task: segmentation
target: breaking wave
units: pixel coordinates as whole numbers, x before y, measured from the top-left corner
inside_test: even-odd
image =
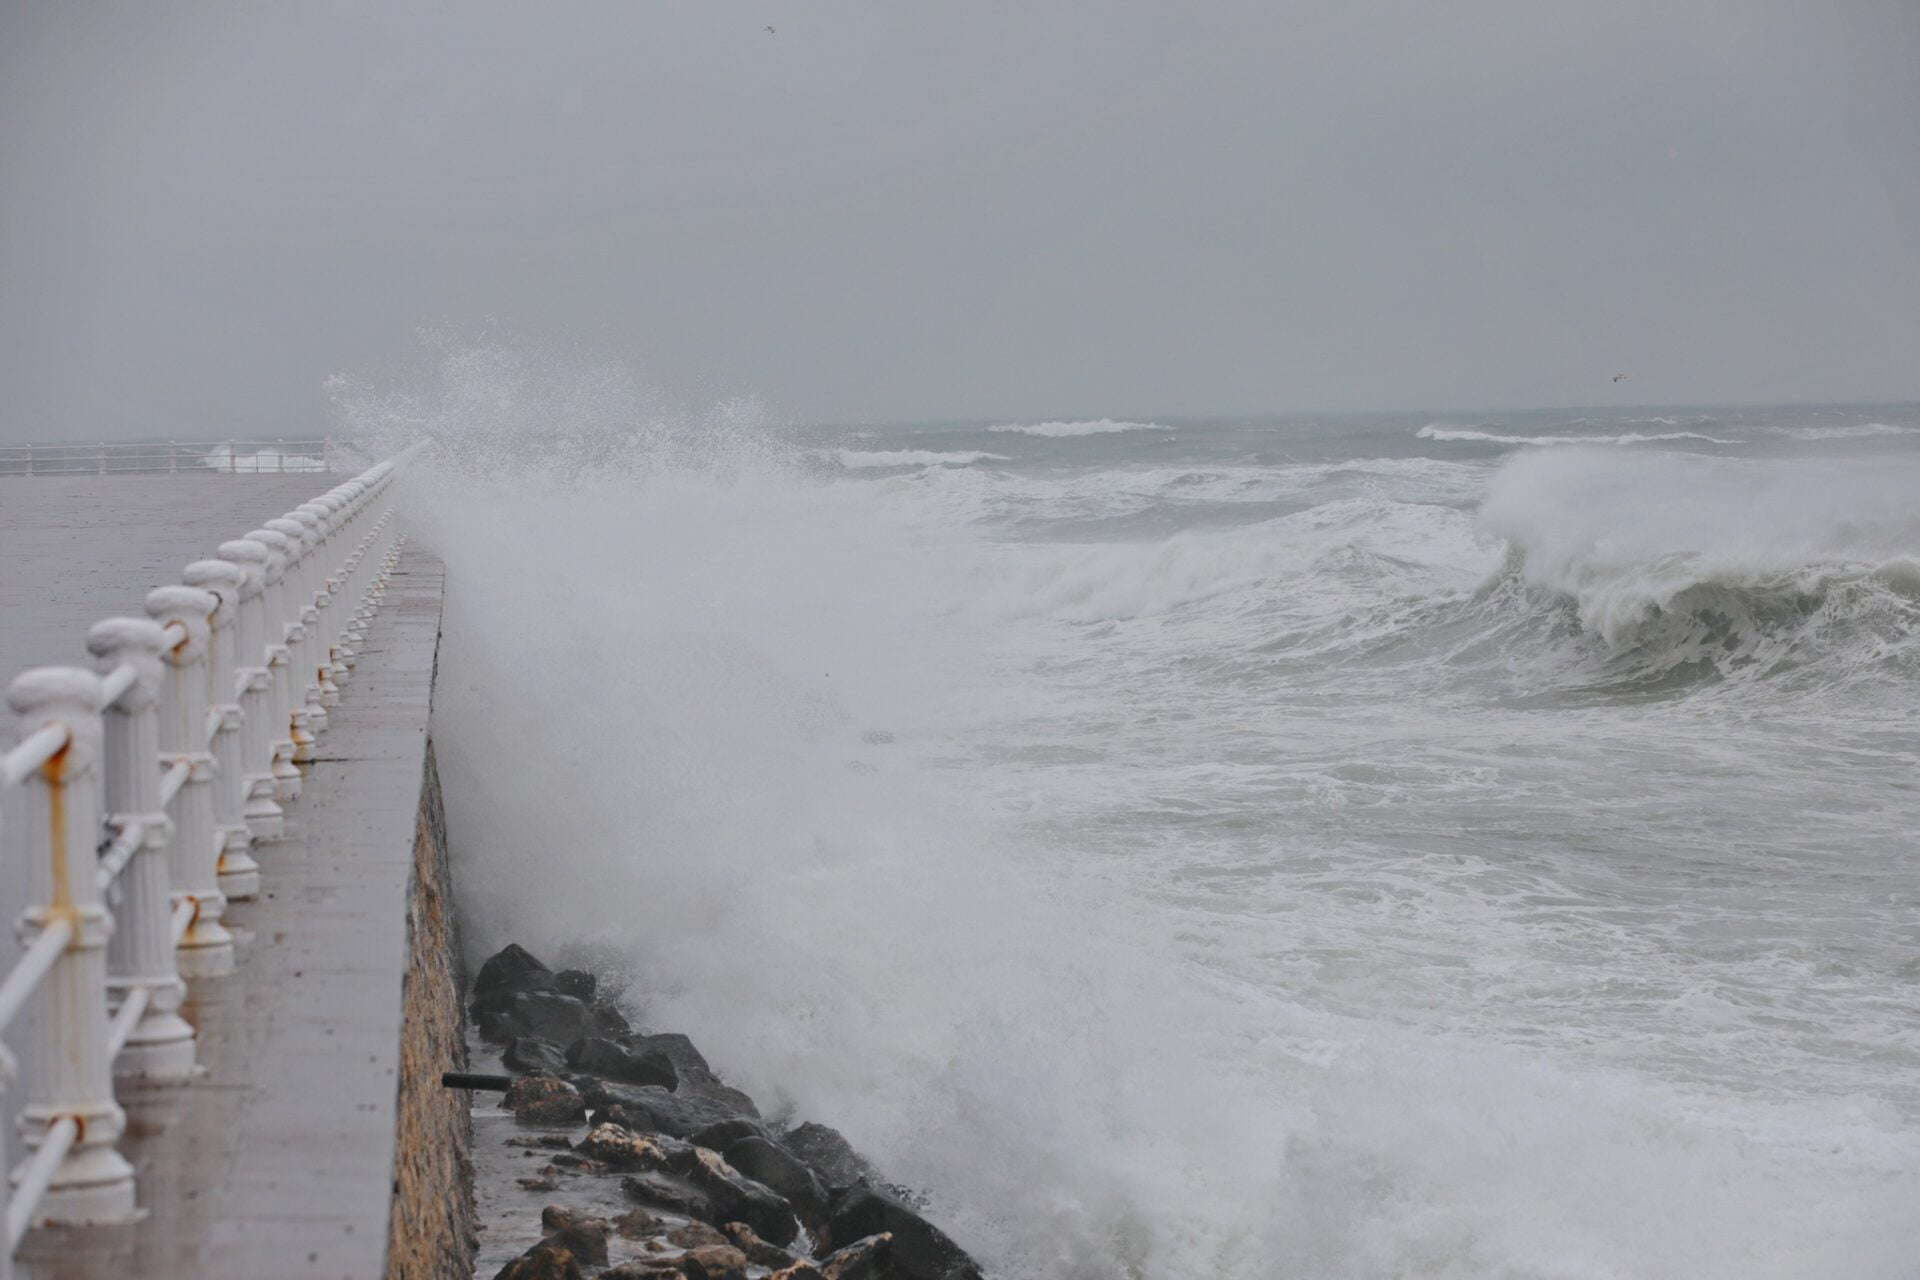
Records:
[[[1741,442],[1690,431],[1643,433],[1535,436],[1511,435],[1443,424],[1427,424],[1416,432],[1417,437],[1439,441],[1464,441],[1496,443],[1517,446],[1550,446],[1584,444],[1628,445],[1667,441],[1694,440],[1721,445],[1733,445]]]
[[[1491,592],[1511,583],[1538,590],[1572,612],[1582,630],[1601,644],[1608,674],[1640,679],[1688,671],[1746,678],[1765,676],[1823,657],[1854,666],[1912,652],[1920,627],[1920,521],[1910,501],[1920,476],[1916,465],[1733,463],[1669,455],[1637,456],[1568,450],[1522,455],[1500,469],[1481,512],[1481,529],[1507,542],[1507,561]]]
[[[1080,421],[1052,421],[1033,424],[1004,424],[994,426],[988,429],[995,432],[1015,433],[1048,438],[1067,438],[1137,431],[1167,431],[1172,429],[1159,424],[1101,419]]]
[[[450,564],[434,731],[471,939],[570,938],[632,957],[636,1005],[652,1025],[686,1029],[774,1115],[831,1120],[1005,1280],[1690,1277],[1908,1276],[1916,1248],[1914,1127],[1880,1095],[1907,1096],[1901,997],[1912,972],[1894,880],[1849,880],[1830,943],[1792,927],[1838,899],[1814,894],[1744,903],[1695,879],[1614,889],[1612,856],[1680,859],[1686,843],[1629,811],[1644,799],[1722,825],[1713,873],[1746,884],[1741,803],[1784,775],[1726,790],[1722,757],[1755,768],[1743,714],[1668,724],[1652,757],[1639,718],[1508,716],[1500,680],[1641,680],[1698,625],[1784,637],[1825,658],[1903,645],[1920,593],[1912,503],[1920,462],[1764,464],[1577,446],[1481,460],[1347,459],[1344,443],[1309,466],[1229,466],[1199,452],[1150,469],[974,466],[963,452],[853,452],[849,471],[790,458],[739,405],[664,417],[641,396],[577,394],[618,380],[486,352],[450,360],[438,394],[397,396],[389,414],[443,438],[410,476],[423,536]],[[1138,508],[1173,509],[1171,523],[1092,543],[1005,532]],[[1192,523],[1210,507],[1275,501],[1287,509],[1229,528]],[[1853,844],[1906,853],[1896,812]],[[1887,938],[1884,982],[1852,931]],[[1836,876],[1791,874],[1763,888],[1818,888]],[[1845,820],[1805,795],[1809,829]],[[1686,748],[1709,767],[1660,774]]]
[[[839,450],[836,457],[842,466],[851,469],[888,468],[919,466],[967,466],[984,461],[1007,461],[1007,456],[984,451],[927,451],[923,450],[869,451]]]
[[[1820,441],[1867,438],[1893,435],[1920,434],[1920,427],[1875,422],[1871,423],[1821,427],[1803,427],[1781,428],[1780,433],[1791,438],[1806,441]]]

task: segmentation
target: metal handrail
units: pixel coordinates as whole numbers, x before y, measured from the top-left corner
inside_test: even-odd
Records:
[[[0,475],[50,475],[175,473],[274,474],[328,473],[335,470],[343,445],[329,437],[290,439],[238,439],[181,441],[91,442],[36,442],[0,445]]]
[[[400,551],[393,480],[419,446],[375,466],[183,571],[185,585],[158,588],[145,601],[150,619],[108,618],[87,633],[95,668],[35,668],[12,681],[7,698],[24,722],[22,739],[0,756],[0,793],[20,800],[0,823],[0,866],[34,880],[21,928],[26,948],[0,982],[0,1032],[39,988],[56,992],[34,1053],[36,1071],[21,1124],[35,1150],[14,1172],[11,1196],[0,1181],[9,1246],[0,1252],[0,1280],[10,1277],[12,1247],[36,1221],[106,1223],[134,1216],[134,1170],[112,1150],[125,1122],[112,1084],[116,1075],[178,1081],[195,1074],[195,1032],[180,1016],[184,983],[233,969],[233,938],[220,922],[227,899],[257,893],[259,870],[247,852],[253,841],[279,833],[282,803],[300,794],[301,772],[352,668]],[[0,1088],[11,1082],[11,1058],[0,1045]]]

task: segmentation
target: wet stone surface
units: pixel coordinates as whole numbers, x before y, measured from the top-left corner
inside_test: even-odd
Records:
[[[477,1202],[483,1227],[477,1276],[510,1280],[667,1278],[697,1280],[978,1280],[979,1271],[958,1244],[875,1177],[873,1168],[833,1129],[814,1121],[789,1129],[763,1119],[750,1096],[727,1085],[684,1034],[630,1031],[619,1009],[595,997],[599,984],[577,970],[557,975],[529,952],[511,946],[482,964],[470,997],[478,1021],[491,1020],[487,1034],[470,1037],[475,1071],[496,1063],[521,1075],[507,1095],[475,1094],[473,1108]],[[556,1007],[577,1034],[562,1046],[552,1036]]]

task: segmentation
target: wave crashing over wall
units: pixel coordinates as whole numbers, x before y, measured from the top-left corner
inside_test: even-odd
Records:
[[[423,391],[356,402],[360,415],[434,433],[441,445],[409,481],[450,581],[435,730],[474,942],[562,937],[625,962],[644,1021],[687,1028],[726,1072],[787,1116],[830,1118],[1001,1278],[1317,1278],[1901,1275],[1916,1251],[1911,1141],[1872,1106],[1701,1092],[1426,1014],[1456,986],[1550,1009],[1554,948],[1577,931],[1506,911],[1556,911],[1566,888],[1545,872],[1501,892],[1494,852],[1462,846],[1370,865],[1351,844],[1427,771],[1460,787],[1506,785],[1529,761],[1396,757],[1432,726],[1390,718],[1447,680],[1444,724],[1463,720],[1456,687],[1536,636],[1561,656],[1634,641],[1716,576],[1842,563],[1894,581],[1908,477],[1775,476],[1605,450],[1563,450],[1511,460],[1475,515],[1483,474],[1449,462],[1328,462],[1247,485],[1200,469],[1063,474],[1006,467],[830,468],[768,428],[749,404],[671,412],[618,378],[495,352],[449,359]],[[1300,504],[1252,522],[1086,546],[1005,536],[1012,524],[1160,500],[1161,492]],[[1149,870],[1195,824],[1242,843],[1268,818],[1275,854],[1251,866],[1198,866],[1169,893]],[[1276,812],[1266,792],[1228,804],[1233,779],[1280,784],[1323,767],[1327,792],[1363,797],[1331,824],[1306,791]],[[1224,744],[1193,760],[1171,753],[1188,729]],[[1350,719],[1368,759],[1332,756]],[[1253,736],[1252,708],[1270,710],[1277,738]],[[1316,699],[1354,712],[1315,721]]]

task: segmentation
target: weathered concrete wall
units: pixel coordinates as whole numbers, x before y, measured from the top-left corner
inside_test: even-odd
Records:
[[[465,1065],[463,990],[443,804],[433,748],[429,740],[422,779],[408,917],[409,967],[405,981],[392,1215],[389,1224],[387,1274],[400,1280],[471,1280],[477,1244],[470,1158],[471,1128],[464,1092],[440,1087],[441,1072]]]

